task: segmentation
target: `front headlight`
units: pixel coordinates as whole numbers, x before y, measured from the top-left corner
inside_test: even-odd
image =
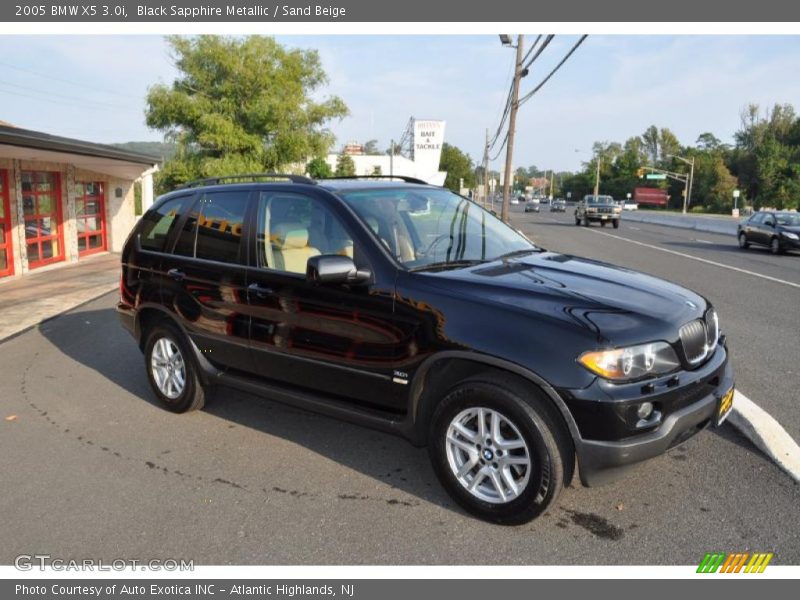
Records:
[[[680,366],[679,360],[671,346],[664,342],[653,342],[629,347],[602,351],[592,351],[583,353],[578,359],[579,363],[597,375],[613,381],[623,381],[634,380],[649,376],[661,375],[671,372]]]
[[[790,232],[785,232],[785,231],[781,233],[785,238],[793,240],[797,240],[800,239],[800,236],[794,233]]]
[[[589,207],[588,209],[587,207],[587,212],[592,213],[596,212],[597,209],[595,208]]]

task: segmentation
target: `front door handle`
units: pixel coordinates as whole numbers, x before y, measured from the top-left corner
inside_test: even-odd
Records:
[[[257,283],[253,283],[248,286],[248,291],[255,294],[260,297],[262,297],[274,294],[274,290],[271,288],[263,286]]]
[[[185,273],[184,273],[178,269],[174,268],[167,271],[167,276],[172,279],[176,281],[182,281],[185,277]]]

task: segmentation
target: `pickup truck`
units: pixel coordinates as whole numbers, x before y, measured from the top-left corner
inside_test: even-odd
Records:
[[[611,222],[614,228],[618,228],[620,221],[622,209],[614,200],[613,197],[606,195],[586,195],[576,206],[574,215],[576,225],[589,226],[591,222],[599,222],[601,226],[605,226],[607,222]]]

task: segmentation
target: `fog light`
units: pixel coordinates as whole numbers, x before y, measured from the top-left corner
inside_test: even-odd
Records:
[[[650,402],[644,402],[639,406],[637,411],[637,415],[640,419],[644,420],[648,419],[651,415],[653,411],[653,404]]]

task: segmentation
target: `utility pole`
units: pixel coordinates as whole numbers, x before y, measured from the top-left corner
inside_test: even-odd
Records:
[[[553,197],[554,172],[552,169],[550,172],[550,187],[549,200],[552,201]]]
[[[594,189],[594,195],[596,198],[599,194],[599,188],[600,166],[600,157],[599,152],[596,156],[596,177]]]
[[[393,175],[393,162],[395,149],[394,140],[392,139],[390,143],[390,172],[389,174],[391,178]]]
[[[515,129],[518,106],[519,88],[523,70],[522,62],[523,52],[523,34],[517,35],[516,54],[509,120],[509,124],[505,170],[505,175],[503,193],[503,201],[501,215],[502,220],[507,223],[509,222],[510,194],[512,180],[511,177]]]
[[[484,191],[483,198],[484,209],[487,206],[489,198],[489,184],[488,169],[489,147],[489,131],[487,127],[485,134],[485,149],[483,159],[483,187]]]

